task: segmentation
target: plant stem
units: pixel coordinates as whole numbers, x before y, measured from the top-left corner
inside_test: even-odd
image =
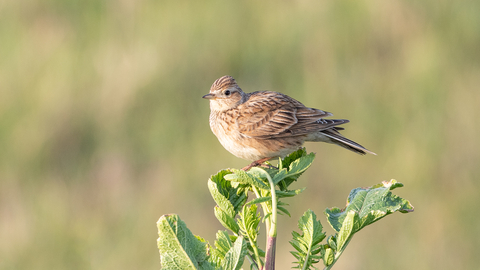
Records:
[[[268,215],[268,208],[265,202],[260,204],[262,208],[264,216],[265,218]],[[268,237],[268,234],[270,226],[270,217],[269,217],[266,219],[265,219],[266,229],[266,233]],[[252,186],[253,190],[257,197],[258,198],[262,197],[260,193],[255,186]],[[267,220],[267,219],[268,219],[268,223]]]
[[[267,204],[265,202],[261,204],[265,216],[269,215],[268,219],[265,219],[267,238],[266,254],[265,259],[265,264],[263,270],[274,270],[275,268],[276,237],[277,235],[276,225],[277,221],[277,200],[276,195],[275,186],[272,179],[268,173],[264,170],[260,168],[254,168],[259,172],[267,178],[270,186],[270,190],[272,201],[271,213],[269,213]],[[257,197],[258,198],[263,197],[261,193],[257,189],[254,185],[253,190]]]
[[[269,231],[269,236],[276,237],[277,233],[276,229],[277,217],[277,201],[275,189],[275,186],[269,174],[265,172],[265,173],[270,184],[272,201],[271,226],[270,230]]]
[[[263,270],[264,269],[259,255],[258,252],[257,246],[252,244],[252,242],[250,241],[255,253],[255,255],[259,268],[259,269]],[[264,217],[267,216],[268,212],[268,209],[266,203],[262,203],[260,204],[261,206],[263,211]],[[258,198],[262,197],[260,193],[256,187],[254,186],[252,186],[253,191],[255,194],[257,198]],[[267,242],[268,241],[269,223],[266,219],[265,221],[267,238]]]
[[[274,270],[275,268],[275,263],[276,243],[276,237],[268,236],[267,241],[266,249],[265,266],[263,269],[266,270]]]
[[[270,221],[270,228],[268,231],[266,251],[265,264],[265,270],[274,270],[275,268],[276,239],[277,233],[276,227],[277,219],[277,201],[275,187],[274,183],[269,174],[266,171],[265,174],[269,182],[271,190],[272,204],[272,209]]]
[[[257,270],[259,266],[261,270],[263,266],[260,257],[258,250],[257,243],[254,241],[253,241],[251,237],[247,234],[248,239],[252,248],[254,252],[257,263],[256,264],[254,260],[252,263],[251,255],[249,254],[248,254],[250,262],[253,266],[254,263]],[[246,227],[245,223],[243,226]]]
[[[304,260],[305,262],[303,266],[302,270],[306,270],[308,265],[309,255],[310,257],[311,247],[313,245],[309,245],[308,251],[307,251],[305,260]]]
[[[259,268],[257,264],[253,259],[249,253],[246,256],[252,266],[252,269],[257,270],[259,270]],[[261,267],[260,268],[261,270]]]
[[[257,261],[257,263],[261,270],[263,267],[262,262],[258,252],[258,249],[255,242],[253,245],[251,242],[252,247],[254,251],[255,256]]]

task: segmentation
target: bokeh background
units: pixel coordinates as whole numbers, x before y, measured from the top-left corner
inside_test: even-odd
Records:
[[[0,0],[0,269],[160,269],[155,222],[162,214],[178,213],[193,232],[213,243],[216,231],[222,228],[213,215],[213,203],[207,188],[207,178],[222,168],[241,168],[249,163],[225,151],[210,130],[208,125],[209,103],[200,97],[207,93],[214,80],[226,74],[234,76],[245,91],[276,90],[300,100],[306,105],[333,112],[337,118],[351,119],[343,134],[361,143],[379,155],[360,156],[333,145],[306,143],[307,150],[318,153],[315,163],[295,187],[307,187],[307,191],[290,201],[291,218],[280,216],[277,269],[290,269],[295,258],[288,253],[290,235],[302,213],[309,208],[315,211],[329,234],[333,232],[322,213],[326,207],[343,206],[351,188],[371,185],[394,178],[406,185],[395,193],[409,199],[416,208],[412,214],[394,214],[358,233],[336,266],[337,269],[475,269],[479,264],[480,234],[478,211],[480,192],[480,26],[480,1],[237,1],[153,1],[38,0],[26,1]]]

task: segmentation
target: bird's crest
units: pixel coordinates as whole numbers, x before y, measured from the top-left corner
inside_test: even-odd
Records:
[[[234,78],[230,76],[226,75],[216,80],[211,87],[210,91],[217,90],[218,90],[230,87],[231,86],[237,86],[237,84]]]

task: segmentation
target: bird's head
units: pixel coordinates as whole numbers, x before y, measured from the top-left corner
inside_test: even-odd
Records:
[[[242,90],[237,84],[234,78],[228,75],[220,78],[215,81],[211,87],[209,94],[203,96],[203,98],[210,100],[210,106],[212,111],[225,111],[234,108],[245,101],[246,94]]]

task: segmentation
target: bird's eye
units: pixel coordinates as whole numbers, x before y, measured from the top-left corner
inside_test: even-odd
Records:
[[[231,92],[230,90],[226,90],[225,93],[226,96],[228,96],[232,93]]]

